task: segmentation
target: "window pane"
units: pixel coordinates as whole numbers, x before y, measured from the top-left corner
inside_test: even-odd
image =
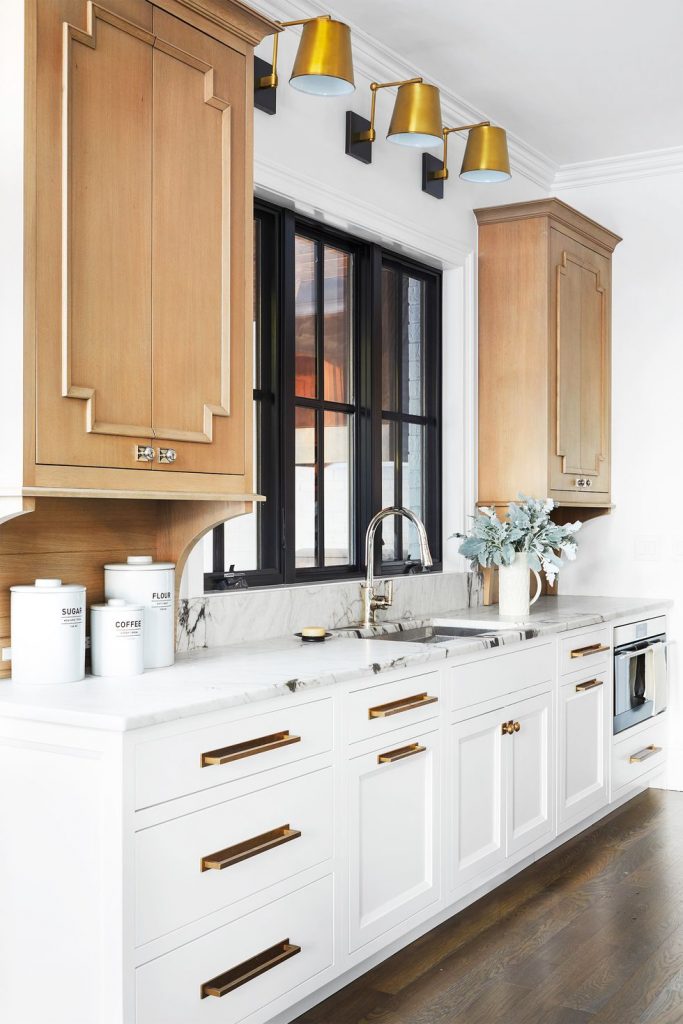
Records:
[[[383,420],[382,427],[382,507],[392,507],[398,503],[396,492],[396,463],[398,424]],[[380,527],[382,542],[382,561],[391,561],[396,559],[396,522],[391,519],[382,523]]]
[[[315,419],[315,410],[297,407],[295,425],[295,560],[297,568],[316,567],[316,521],[317,499],[316,467],[317,447]]]
[[[382,409],[389,411],[397,411],[398,367],[397,350],[399,326],[397,319],[397,289],[400,283],[399,274],[391,268],[384,267],[382,271],[382,307],[381,311],[382,333],[381,338],[382,360]]]
[[[404,275],[403,280],[402,327],[402,410],[413,415],[422,415],[424,406],[424,288],[424,281]]]
[[[328,401],[350,404],[353,400],[352,311],[353,258],[350,254],[326,245],[324,254],[324,397]]]
[[[351,561],[353,482],[353,435],[352,430],[353,416],[326,410],[324,414],[324,485],[325,565],[346,565]]]
[[[295,391],[297,396],[317,398],[316,310],[316,243],[297,234],[295,244],[295,371],[296,378]]]
[[[420,425],[405,422],[402,426],[402,504],[424,521],[424,452],[425,428]],[[413,525],[404,520],[403,533],[403,558],[420,559],[420,550],[416,531]]]

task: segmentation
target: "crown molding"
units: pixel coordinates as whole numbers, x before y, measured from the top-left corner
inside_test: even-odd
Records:
[[[624,155],[623,156],[563,165],[558,169],[553,185],[554,190],[586,187],[668,174],[683,173],[683,146]]]
[[[421,75],[440,90],[443,116],[446,124],[468,124],[489,119],[485,113],[475,108],[434,78],[429,72],[410,63],[406,59],[354,24],[349,22],[352,31],[355,72],[369,81],[389,81]],[[522,175],[537,185],[547,190],[552,188],[559,166],[539,151],[508,131],[508,145],[511,167],[515,173]],[[327,4],[321,5],[310,0],[260,0],[259,6],[270,17],[276,20],[313,17],[326,13],[343,21],[348,21]],[[455,144],[464,147],[466,141],[456,136]]]

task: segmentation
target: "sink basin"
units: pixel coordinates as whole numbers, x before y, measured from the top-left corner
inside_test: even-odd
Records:
[[[489,628],[475,627],[453,626],[436,624],[379,635],[372,639],[393,642],[405,642],[429,644],[443,643],[456,639],[483,637],[494,635],[500,631]]]

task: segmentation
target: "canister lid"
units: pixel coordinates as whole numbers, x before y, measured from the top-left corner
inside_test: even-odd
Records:
[[[85,586],[77,584],[63,584],[61,579],[53,578],[39,578],[31,585],[18,585],[10,587],[11,592],[29,592],[39,594],[53,594],[57,591],[62,593],[67,592],[74,592],[85,593]]]
[[[111,598],[104,603],[95,604],[91,606],[91,613],[93,610],[100,611],[111,612],[115,614],[120,612],[122,608],[127,612],[140,612],[144,611],[144,605],[136,603],[128,603],[125,599]]]
[[[171,569],[175,569],[175,563],[167,562],[154,562],[151,555],[134,555],[128,557],[126,563],[115,563],[105,564],[104,568],[107,570],[135,570],[139,571],[150,570]]]

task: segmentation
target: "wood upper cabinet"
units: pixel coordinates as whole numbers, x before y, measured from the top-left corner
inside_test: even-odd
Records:
[[[563,506],[608,507],[610,503],[610,373],[611,255],[620,238],[555,198],[540,201],[475,211],[479,225],[479,503],[503,505],[517,498],[519,493],[553,497]]]
[[[252,176],[252,48],[274,25],[233,0],[155,0],[102,0],[32,0],[34,56],[28,63],[35,77],[35,107],[26,146],[36,148],[28,203],[34,207],[35,246],[29,245],[27,264],[34,277],[35,325],[27,334],[27,361],[36,365],[28,386],[30,441],[35,433],[35,451],[28,450],[27,482],[38,488],[234,494],[251,492]],[[137,461],[137,448],[146,445],[154,448],[154,461]],[[160,449],[174,449],[175,461],[159,461]]]

